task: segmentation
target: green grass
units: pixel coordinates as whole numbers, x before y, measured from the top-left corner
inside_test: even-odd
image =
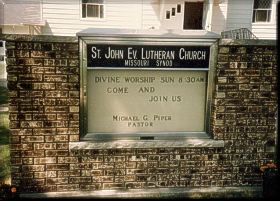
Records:
[[[0,145],[4,145],[9,144],[9,118],[8,120],[9,116],[9,113],[7,112],[0,112]]]
[[[10,177],[10,156],[9,139],[9,135],[8,122],[9,124],[8,115],[9,115],[8,112],[0,112],[0,183],[2,183],[6,179]]]
[[[5,145],[9,144],[9,130],[4,127],[0,127],[0,145]]]
[[[10,165],[10,156],[9,137],[9,112],[5,111],[0,111],[0,184],[6,181],[6,179],[10,178],[11,170]],[[8,103],[8,91],[6,87],[0,86],[0,107],[6,107]]]
[[[10,177],[10,171],[11,173],[10,164],[10,150],[9,145],[0,145],[0,165],[1,163],[0,168],[0,182]]]

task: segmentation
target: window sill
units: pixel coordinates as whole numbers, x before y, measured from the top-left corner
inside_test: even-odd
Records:
[[[96,141],[70,142],[69,146],[70,150],[85,149],[112,149],[133,148],[183,148],[187,147],[191,148],[208,147],[224,147],[224,141],[222,140],[204,139],[192,138],[188,138],[190,139],[170,140],[126,140]]]
[[[92,17],[88,17],[86,18],[80,18],[80,21],[97,22],[105,22],[106,20],[104,16],[104,18]]]
[[[255,25],[275,25],[275,23],[271,22],[252,22],[253,27]]]

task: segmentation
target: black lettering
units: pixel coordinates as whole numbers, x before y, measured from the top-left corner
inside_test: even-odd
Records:
[[[140,93],[151,93],[155,92],[155,88],[153,87],[139,87],[141,88],[137,91]]]
[[[124,94],[128,93],[128,87],[108,87],[107,89],[107,93],[120,94]]]

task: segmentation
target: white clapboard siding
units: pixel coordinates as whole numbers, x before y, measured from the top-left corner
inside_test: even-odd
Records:
[[[277,35],[277,33],[276,29],[277,25],[275,24],[270,24],[266,25],[253,25],[252,27],[252,31],[256,37],[263,39],[276,39]]]
[[[0,5],[0,13],[5,14],[0,16],[0,23],[2,22],[7,25],[2,26],[2,33],[31,33],[32,29],[30,25],[41,26],[42,34],[49,35],[56,35],[75,36],[77,32],[81,31],[88,28],[123,28],[146,29],[183,29],[184,13],[184,7],[185,1],[198,1],[196,0],[105,0],[105,15],[104,19],[86,18],[88,19],[81,18],[81,0],[2,0],[5,4]],[[207,19],[204,24],[207,29],[219,34],[224,31],[242,28],[247,28],[253,32],[259,39],[276,39],[276,32],[277,28],[276,23],[277,16],[276,9],[278,0],[273,0],[273,9],[272,18],[270,23],[252,23],[253,4],[254,0],[205,0],[206,4],[208,1],[207,17],[205,14],[204,19]],[[171,11],[177,4],[181,4],[182,12],[177,14],[169,19],[165,19],[166,11]],[[6,5],[10,7],[4,12],[3,10]],[[209,6],[213,4],[212,15]],[[13,17],[6,16],[6,14],[11,16]]]
[[[6,25],[20,25],[24,24],[29,25],[44,25],[44,23],[42,20],[42,14],[41,1],[39,0],[2,0],[1,5],[1,7],[0,22]]]
[[[247,28],[250,30],[251,30],[252,22],[252,16],[253,0],[228,0],[227,20],[226,21],[226,30],[230,30],[242,28]]]
[[[211,27],[212,27],[211,31],[212,31],[219,34],[223,31],[225,30],[226,24],[227,10],[228,0],[214,0],[213,8],[212,19]]]
[[[160,12],[160,0],[143,0],[143,11],[142,28],[145,29],[149,29],[153,28],[158,29],[160,25],[160,18],[159,20]]]
[[[47,22],[47,26],[43,30],[43,34],[64,35],[76,35],[76,33],[82,30],[89,28],[103,28],[107,27],[118,28],[136,28],[141,29],[143,26],[143,8],[146,7],[142,4],[142,0],[105,0],[105,15],[104,19],[81,19],[81,5],[79,0],[64,0],[60,1],[52,0],[43,0],[43,17]],[[148,11],[148,8],[145,9]]]

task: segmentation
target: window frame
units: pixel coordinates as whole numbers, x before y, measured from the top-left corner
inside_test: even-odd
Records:
[[[80,19],[83,20],[94,20],[92,19],[96,20],[101,21],[105,20],[106,14],[105,16],[106,10],[106,0],[101,0],[104,2],[102,3],[83,3],[83,0],[80,0]],[[86,14],[84,15],[86,15],[84,18],[83,15],[83,5],[86,4],[86,6],[89,5],[95,5],[99,6],[99,8],[98,17],[91,17],[87,16],[87,8],[86,10]],[[100,7],[103,6],[103,17],[100,17]]]
[[[269,8],[255,8],[255,4],[256,0],[253,0],[252,11],[252,23],[255,24],[271,24],[273,21],[273,16],[274,1],[273,0],[269,0],[271,1],[271,7]],[[266,11],[266,17],[266,21],[257,21],[256,19],[256,15],[255,13],[259,11]],[[267,20],[268,18],[269,20],[268,22]]]

